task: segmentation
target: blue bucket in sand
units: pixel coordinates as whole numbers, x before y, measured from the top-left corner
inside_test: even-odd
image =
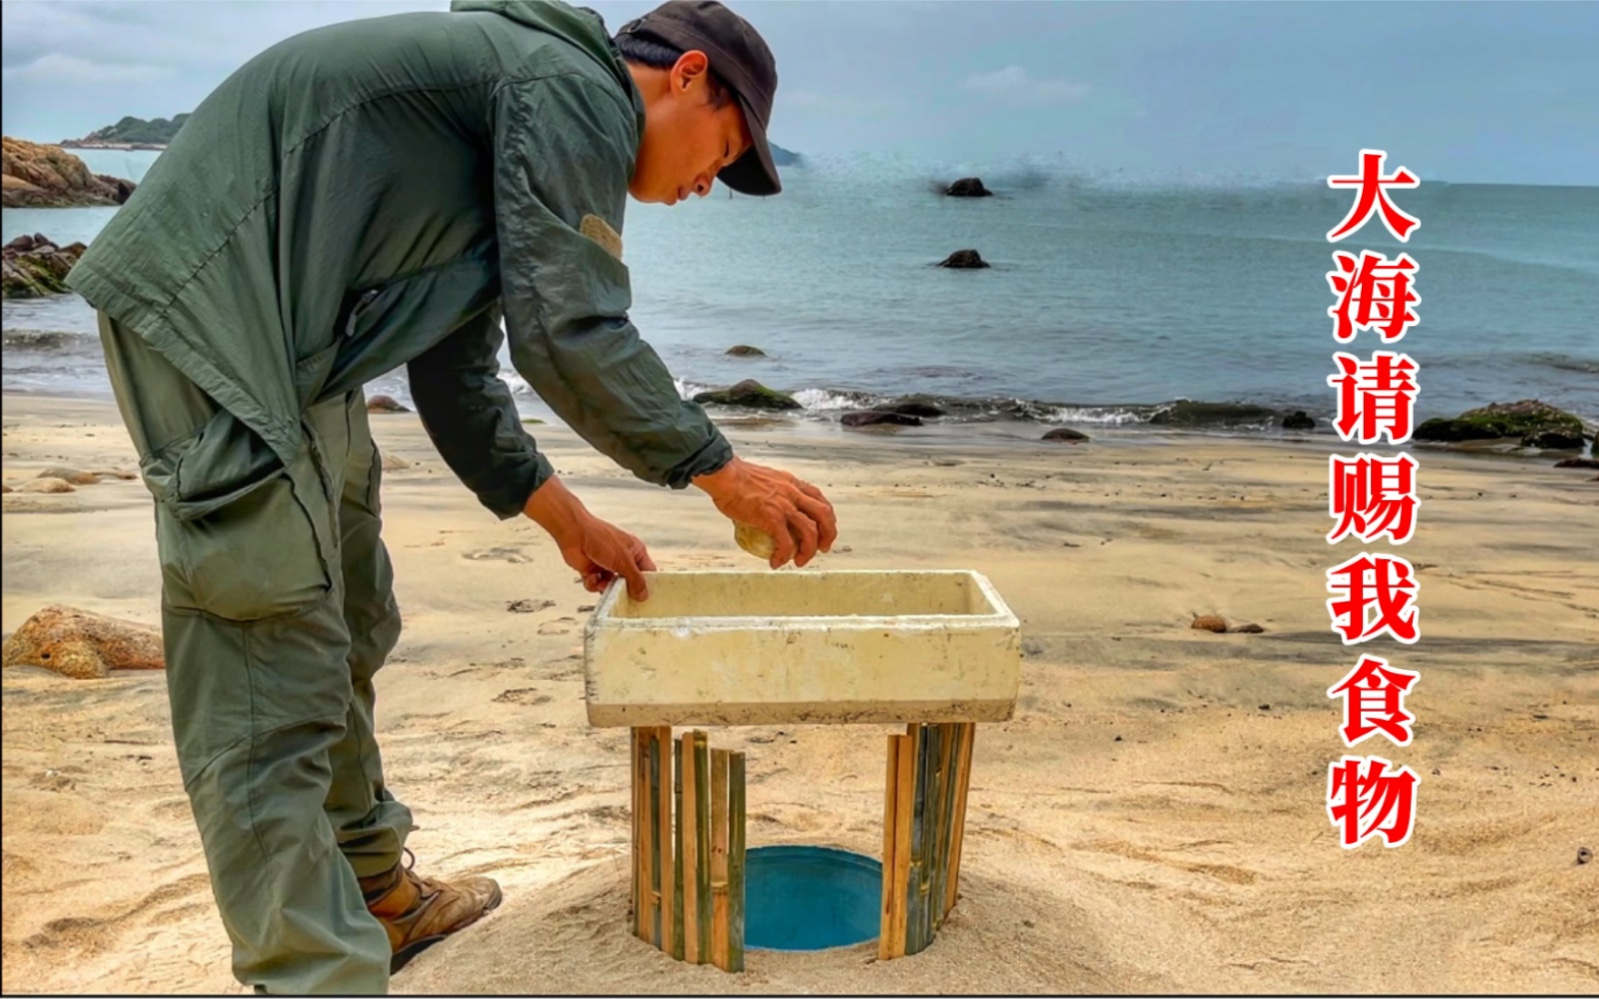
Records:
[[[832,848],[809,846],[766,846],[746,850],[745,947],[777,951],[813,951],[856,945],[874,940],[879,936],[882,878],[881,862],[871,857]]]

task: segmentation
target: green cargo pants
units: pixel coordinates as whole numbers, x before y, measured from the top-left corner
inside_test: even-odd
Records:
[[[381,465],[360,391],[316,404],[302,415],[306,453],[288,468],[271,460],[261,444],[136,334],[102,314],[100,330],[113,389],[153,494],[163,584],[163,627],[172,722],[183,781],[201,836],[216,900],[232,943],[234,973],[242,983],[273,993],[381,993],[387,990],[390,947],[384,928],[367,912],[356,878],[388,871],[399,860],[412,815],[386,788],[373,727],[374,677],[401,632],[390,561],[380,537],[379,488]]]

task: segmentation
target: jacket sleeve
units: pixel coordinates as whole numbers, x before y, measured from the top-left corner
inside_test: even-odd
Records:
[[[523,428],[509,388],[499,377],[498,349],[503,339],[499,308],[491,306],[408,364],[409,385],[422,423],[445,462],[486,507],[505,520],[522,512],[530,495],[554,473],[552,467]]]
[[[497,94],[495,113],[495,211],[500,253],[502,300],[515,368],[566,423],[594,447],[643,480],[681,489],[695,476],[718,470],[732,458],[732,448],[698,405],[681,399],[666,366],[629,321],[630,291],[628,271],[620,259],[622,218],[638,143],[638,125],[634,109],[603,85],[576,73],[504,85]]]

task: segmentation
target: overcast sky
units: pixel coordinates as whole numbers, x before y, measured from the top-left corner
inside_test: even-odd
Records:
[[[1061,156],[1089,171],[1161,177],[1300,178],[1349,171],[1360,146],[1383,147],[1424,177],[1461,181],[1599,185],[1599,3],[948,3],[748,1],[733,4],[768,38],[782,76],[771,136],[805,153],[880,151],[962,163],[1003,164],[1025,156]],[[444,10],[444,2],[153,2],[55,2],[8,0],[3,4],[3,132],[44,142],[79,136],[128,114],[150,118],[188,111],[242,61],[278,39],[324,24],[409,10]],[[592,3],[612,29],[655,4],[614,0]]]

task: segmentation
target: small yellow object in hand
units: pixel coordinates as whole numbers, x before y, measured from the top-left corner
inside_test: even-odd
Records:
[[[763,560],[770,560],[776,551],[776,543],[774,538],[758,528],[742,523],[736,523],[734,536],[736,542],[743,550]]]

